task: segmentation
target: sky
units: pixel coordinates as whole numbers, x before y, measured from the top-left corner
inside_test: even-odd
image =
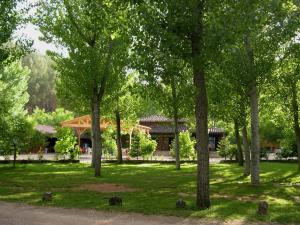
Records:
[[[16,34],[16,38],[19,37],[23,37],[29,39],[33,41],[33,48],[38,52],[45,55],[47,50],[55,51],[59,50],[54,46],[56,45],[46,43],[46,42],[39,40],[40,37],[42,37],[42,33],[40,32],[38,27],[32,24],[27,24],[22,28],[17,30]]]
[[[48,50],[61,52],[54,46],[56,45],[46,43],[46,42],[39,40],[40,37],[42,37],[42,33],[40,32],[38,27],[30,23],[26,24],[23,24],[21,28],[20,26],[15,33],[15,39],[18,39],[16,38],[21,37],[29,39],[33,41],[33,48],[38,52],[42,54],[46,54],[47,49]],[[26,3],[22,3],[25,4],[30,4],[35,3],[39,0],[26,0]],[[29,10],[29,12],[27,12],[31,15],[35,13],[33,12],[36,10]]]

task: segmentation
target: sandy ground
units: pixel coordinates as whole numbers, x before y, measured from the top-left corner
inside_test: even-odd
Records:
[[[38,160],[38,155],[36,154],[29,154],[31,155],[25,154],[20,154],[22,155],[18,155],[17,158],[19,160],[28,160],[26,159]],[[81,154],[79,157],[80,162],[90,164],[91,162],[92,156],[88,154]],[[168,156],[153,156],[153,160],[174,161],[174,160],[172,157]],[[55,160],[55,154],[51,153],[47,154],[45,154],[43,155],[43,159],[48,160]],[[212,157],[211,156],[210,161],[211,164],[218,163],[223,159],[221,158]],[[5,159],[3,156],[0,156],[0,161]],[[9,158],[11,161],[13,158],[12,154]],[[123,156],[123,159],[126,160],[126,156]]]
[[[97,192],[113,192],[111,193],[118,192],[134,192],[139,191],[138,189],[130,188],[129,188],[125,186],[120,184],[108,183],[100,183],[96,184],[84,184],[78,187],[74,188],[74,190],[94,191]]]
[[[242,221],[231,221],[227,222],[199,219],[182,218],[167,216],[158,216],[129,213],[104,212],[92,210],[72,209],[68,209],[52,207],[31,206],[19,203],[12,203],[0,202],[0,225],[105,225],[109,224],[116,225],[230,225],[265,225],[269,223],[250,223]]]

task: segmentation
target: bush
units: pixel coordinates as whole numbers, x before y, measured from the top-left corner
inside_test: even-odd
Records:
[[[129,152],[129,156],[135,158],[139,158],[137,157],[141,156],[140,145],[140,136],[142,135],[138,134],[136,134],[132,136],[132,142],[131,147]]]
[[[228,138],[223,138],[219,143],[217,150],[219,155],[224,158],[225,158],[226,161],[227,157],[231,158],[229,159],[231,160],[235,157],[237,153],[237,149],[236,149],[235,145],[231,144]]]
[[[129,156],[135,158],[137,158],[141,156],[143,157],[147,157],[151,156],[156,149],[157,144],[155,140],[151,140],[150,137],[140,133],[136,133],[138,134],[133,135],[132,139],[132,143],[131,148],[129,152]]]
[[[103,144],[102,142],[103,150],[104,155],[111,156],[116,156],[117,154],[117,147],[116,140],[113,138],[114,134],[113,130],[109,128],[107,128],[103,133],[101,136],[102,136]]]
[[[141,156],[144,157],[148,157],[152,156],[154,151],[155,151],[157,146],[157,142],[154,140],[152,140],[148,137],[144,135],[141,135],[140,138],[140,142]]]
[[[281,149],[281,151],[276,153],[276,157],[279,159],[283,159],[282,158],[286,159],[294,157],[297,157],[297,151],[294,149],[290,149],[285,148]]]
[[[287,159],[288,158],[297,157],[297,147],[295,135],[292,129],[288,129],[290,130],[286,130],[284,135],[284,139],[281,140],[281,142],[282,148],[280,152],[276,153],[276,156],[279,158],[283,158]]]
[[[179,135],[179,152],[180,158],[184,160],[188,160],[195,159],[196,154],[195,153],[195,140],[192,140],[191,137],[190,133],[187,131],[183,132],[180,132]],[[172,157],[176,158],[175,157],[176,155],[175,148],[175,138],[170,145],[171,150],[170,152]]]
[[[32,136],[30,140],[29,146],[27,151],[34,151],[38,149],[39,149],[39,151],[43,150],[45,147],[47,143],[46,140],[46,136],[38,131],[34,130]]]
[[[77,139],[74,134],[72,130],[68,128],[62,128],[58,130],[57,135],[58,140],[57,140],[54,148],[56,153],[60,154],[64,156],[68,155],[71,158],[69,159],[74,159],[78,157],[80,151],[78,146],[75,146],[77,142]]]

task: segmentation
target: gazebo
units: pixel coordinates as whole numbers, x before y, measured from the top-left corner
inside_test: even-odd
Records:
[[[90,115],[87,115],[79,117],[73,119],[61,122],[61,127],[66,127],[73,128],[76,132],[78,139],[78,145],[80,148],[80,141],[81,135],[87,131],[89,129],[91,129],[91,117]],[[121,130],[127,132],[129,135],[129,143],[131,143],[131,138],[133,131],[139,131],[141,132],[149,135],[151,128],[149,127],[137,124],[133,126],[129,126],[121,121]],[[100,120],[100,130],[101,132],[105,131],[108,127],[109,126],[114,126],[115,124],[116,123],[112,121],[104,118]]]

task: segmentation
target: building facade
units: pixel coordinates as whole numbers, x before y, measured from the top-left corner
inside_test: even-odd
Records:
[[[139,122],[140,125],[146,126],[151,128],[150,134],[153,139],[157,141],[157,151],[170,151],[170,146],[174,138],[174,120],[160,115],[152,115],[150,116],[141,118]],[[215,127],[213,127],[208,129],[209,138],[208,142],[210,151],[216,151],[219,142],[224,136],[224,129]],[[190,131],[195,138],[195,131],[188,126],[188,119],[179,119],[178,124],[179,132]]]

